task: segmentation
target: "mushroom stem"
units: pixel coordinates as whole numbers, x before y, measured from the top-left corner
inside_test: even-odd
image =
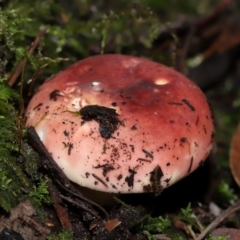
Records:
[[[117,196],[117,194],[110,193],[106,192],[99,191],[84,187],[77,185],[76,186],[79,190],[84,196],[86,198],[102,206],[106,207],[114,205],[116,202],[114,198],[114,196]]]

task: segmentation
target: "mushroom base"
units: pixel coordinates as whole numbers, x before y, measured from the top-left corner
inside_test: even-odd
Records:
[[[118,195],[116,194],[105,192],[98,191],[84,187],[77,185],[76,186],[79,190],[84,196],[85,197],[90,200],[102,206],[111,206],[117,203],[116,202],[113,197]]]

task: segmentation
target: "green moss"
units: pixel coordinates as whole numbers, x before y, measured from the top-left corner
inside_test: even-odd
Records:
[[[178,217],[179,219],[183,221],[187,224],[188,224],[193,227],[194,227],[198,228],[197,227],[193,211],[191,207],[191,203],[190,202],[186,208],[182,208],[181,211],[181,212]]]
[[[0,53],[1,57],[0,68],[0,76],[3,77],[6,72],[6,67],[8,66],[12,66],[12,64],[18,62],[23,56],[25,51],[23,45],[22,44],[25,39],[25,35],[26,33],[24,27],[23,27],[25,23],[30,22],[30,19],[22,15],[20,11],[17,9],[8,9],[3,11],[0,7]]]
[[[48,235],[47,240],[68,240],[72,239],[73,235],[73,232],[72,232],[68,230],[62,230],[62,231],[57,234],[58,235],[49,236]]]
[[[214,236],[210,234],[206,239],[207,240],[228,240],[229,238],[229,236],[225,236],[227,237],[223,236],[214,237]]]
[[[21,170],[18,166],[15,161],[11,159],[13,158],[10,154],[8,155],[4,155],[1,151],[0,164],[0,205],[3,209],[7,211],[11,210],[11,208],[17,204],[21,197],[22,193],[21,189],[29,186],[29,182],[23,174]]]
[[[47,182],[49,181],[41,179],[37,186],[34,185],[30,193],[28,194],[34,205],[38,207],[42,207],[40,206],[45,203],[46,204],[50,204],[52,202],[50,198],[47,186]]]
[[[8,211],[18,203],[22,199],[26,196],[25,192],[29,192],[32,186],[31,181],[26,173],[22,153],[22,136],[24,133],[21,126],[22,124],[19,115],[22,100],[18,93],[7,85],[7,80],[5,76],[10,76],[10,74],[7,70],[12,66],[15,61],[19,61],[25,54],[27,46],[21,44],[26,39],[25,31],[21,30],[24,23],[31,21],[27,18],[25,18],[16,10],[4,10],[0,9],[0,53],[2,57],[1,61],[0,72],[1,75],[0,80],[0,205],[4,210]]]
[[[20,1],[14,0],[6,6],[9,8],[16,8],[21,12],[21,16],[30,18],[32,22],[25,22],[23,30],[29,39],[37,34],[41,28],[48,26],[48,32],[45,37],[45,42],[43,50],[43,54],[53,59],[60,56],[64,58],[70,58],[71,62],[81,59],[93,54],[97,54],[105,52],[110,52],[125,53],[135,55],[144,55],[148,54],[153,42],[159,34],[161,23],[156,13],[148,7],[144,5],[140,6],[136,6],[132,3],[124,1],[119,4],[117,9],[114,5],[115,10],[106,10],[104,5],[101,1],[92,3],[87,1],[72,1],[70,5],[62,2],[58,3],[52,0],[44,1],[37,0],[29,4],[28,0]],[[48,69],[46,73],[51,74],[63,68],[66,64],[56,64]],[[90,10],[93,6],[100,10],[93,13]],[[161,54],[158,54],[157,58],[159,59]]]
[[[221,202],[230,203],[231,203],[237,200],[237,196],[238,195],[234,194],[233,188],[232,190],[229,185],[225,180],[221,180],[218,185],[217,188],[217,192],[219,200],[221,200]]]
[[[165,234],[172,239],[177,239],[181,240],[182,239],[186,239],[186,236],[178,229],[172,224],[171,218],[168,216],[162,217],[164,216],[152,217],[148,216],[147,219],[146,223],[144,223],[143,230],[143,234],[147,236],[149,240],[155,240],[154,234]],[[176,216],[174,217],[182,221],[186,224],[190,226],[191,228],[198,229],[198,227],[195,220],[193,211],[190,204],[185,208],[180,209],[180,213]]]
[[[166,232],[166,230],[170,228],[171,224],[170,220],[168,218],[164,218],[160,216],[158,217],[154,217],[156,218],[149,217],[146,225],[144,225],[144,230],[145,230],[152,233],[162,233]]]
[[[21,191],[21,187],[28,187],[29,183],[27,179],[18,165],[16,156],[18,151],[19,143],[18,135],[17,120],[18,119],[17,114],[13,106],[13,101],[18,99],[18,95],[11,89],[6,85],[6,79],[0,79],[0,206],[8,211],[17,203],[19,195]]]

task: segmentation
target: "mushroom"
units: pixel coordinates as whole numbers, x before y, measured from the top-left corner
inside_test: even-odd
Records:
[[[119,193],[133,193],[154,192],[158,194],[164,189],[172,185],[192,172],[203,163],[211,151],[214,133],[214,128],[212,116],[206,97],[194,83],[181,74],[170,68],[152,61],[136,57],[113,54],[90,57],[76,63],[46,81],[38,90],[29,103],[26,113],[26,126],[33,126],[41,140],[56,162],[71,181],[81,186],[102,192]]]

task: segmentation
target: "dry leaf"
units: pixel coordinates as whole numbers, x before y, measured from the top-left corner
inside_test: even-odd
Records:
[[[226,239],[231,240],[239,240],[240,238],[240,231],[239,229],[227,228],[217,228],[219,229],[215,229],[212,233],[213,236],[217,238],[218,237],[229,237]]]
[[[105,227],[108,232],[110,232],[122,223],[117,219],[111,219],[111,220],[104,222]]]

